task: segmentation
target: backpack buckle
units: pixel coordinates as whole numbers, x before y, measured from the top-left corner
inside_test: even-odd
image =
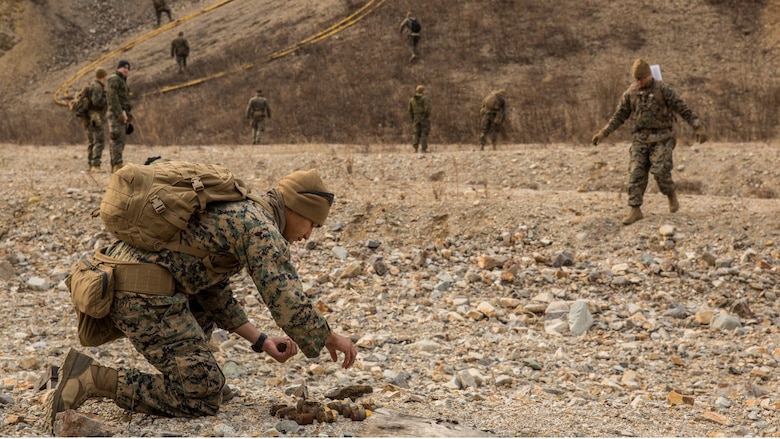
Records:
[[[197,192],[199,192],[205,189],[205,187],[200,178],[196,177],[192,179],[192,185],[193,189]]]
[[[162,214],[166,209],[166,207],[162,200],[157,196],[154,196],[150,201],[151,204],[153,208],[158,214]]]

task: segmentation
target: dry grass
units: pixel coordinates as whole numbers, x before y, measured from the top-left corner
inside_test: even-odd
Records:
[[[242,114],[255,86],[264,88],[274,110],[265,137],[268,143],[342,143],[363,145],[366,152],[383,143],[409,143],[406,104],[416,84],[428,84],[434,107],[431,138],[433,143],[475,143],[478,136],[478,108],[483,95],[497,85],[509,88],[510,113],[500,141],[510,143],[584,143],[607,121],[626,85],[625,72],[607,69],[585,87],[577,69],[550,76],[544,65],[549,58],[575,61],[589,48],[576,31],[582,23],[548,20],[556,11],[556,5],[528,0],[461,3],[455,8],[447,0],[433,0],[425,2],[389,2],[359,24],[359,29],[304,48],[291,56],[197,86],[163,94],[154,93],[161,87],[181,81],[174,68],[151,83],[134,83],[136,130],[130,143],[156,145],[240,144],[249,142],[250,130]],[[735,74],[708,79],[691,75],[673,84],[693,109],[702,115],[714,140],[759,141],[775,138],[780,110],[780,85],[771,79],[754,81],[756,66],[744,65]],[[5,112],[0,115],[0,141],[12,143],[62,144],[84,142],[84,133],[66,109],[53,106],[29,112]],[[256,61],[265,53],[254,38],[237,34],[231,49],[191,63],[189,79]],[[419,62],[409,65],[407,48],[396,27],[408,9],[422,19],[423,31]],[[765,1],[708,0],[709,4],[740,27],[756,17]],[[631,53],[641,50],[651,29],[619,25],[599,44],[614,46]],[[287,29],[276,29],[266,35],[263,47],[282,48],[295,42]],[[524,66],[524,76],[497,84],[493,72]],[[680,139],[691,139],[691,129],[683,123],[679,125]],[[364,2],[344,1],[345,14],[357,9]],[[612,135],[615,141],[627,140],[629,131],[624,129]],[[597,10],[591,1],[583,7]]]

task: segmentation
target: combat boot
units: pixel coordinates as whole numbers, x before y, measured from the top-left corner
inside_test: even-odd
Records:
[[[50,403],[47,407],[49,422],[53,430],[55,418],[57,413],[78,408],[88,399],[96,397],[103,397],[116,400],[118,381],[118,371],[112,368],[101,366],[92,358],[71,348],[59,370],[58,381]]]
[[[631,207],[631,208],[629,214],[622,220],[622,224],[629,225],[644,218],[640,206]]]
[[[672,214],[678,211],[680,206],[677,197],[676,192],[672,192],[668,197],[668,202],[669,210]]]
[[[101,173],[101,169],[100,166],[90,166],[89,173],[92,174],[97,174]]]
[[[112,171],[110,172],[114,173],[123,167],[124,165],[123,163],[119,163],[121,164],[112,165]]]

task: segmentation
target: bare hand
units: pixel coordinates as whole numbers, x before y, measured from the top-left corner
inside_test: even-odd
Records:
[[[263,344],[263,348],[264,352],[273,358],[279,363],[283,363],[294,356],[298,353],[298,346],[291,338],[283,336],[277,337],[268,337]]]
[[[345,356],[341,366],[346,369],[352,366],[356,358],[357,352],[354,345],[350,339],[332,332],[326,341],[325,346],[329,352],[334,362],[338,360],[338,352],[343,352]]]

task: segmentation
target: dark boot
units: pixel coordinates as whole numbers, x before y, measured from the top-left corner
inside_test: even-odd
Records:
[[[678,211],[680,206],[676,195],[676,192],[672,192],[668,197],[668,202],[669,210],[672,214]]]
[[[629,225],[644,218],[640,206],[635,206],[637,207],[632,207],[628,215],[622,219],[622,223],[625,225]]]
[[[50,424],[53,430],[56,413],[79,408],[88,398],[103,397],[116,400],[118,381],[118,371],[112,368],[100,366],[94,359],[71,348],[59,370],[58,382],[50,403],[47,407],[47,413]]]

